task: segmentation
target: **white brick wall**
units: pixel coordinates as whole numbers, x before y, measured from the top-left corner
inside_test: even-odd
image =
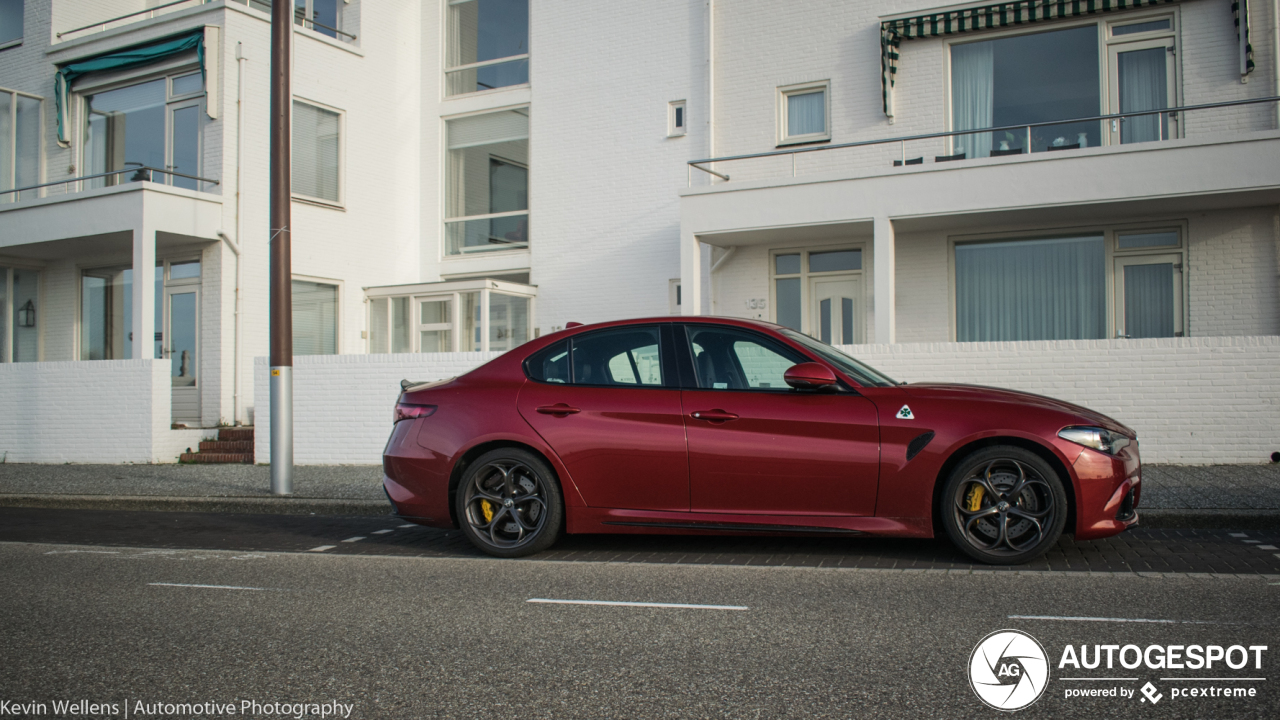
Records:
[[[431,381],[461,375],[502,353],[469,353],[389,354],[296,357],[294,361],[294,462],[299,465],[380,464],[382,451],[390,434],[393,407],[400,391],[400,380]],[[269,368],[265,358],[257,358],[254,367],[255,394],[259,401],[255,413],[255,462],[270,462]]]
[[[1145,462],[1196,464],[1265,462],[1280,446],[1280,336],[1008,343],[924,343],[847,346],[842,349],[899,380],[914,382],[938,381],[1003,387],[1059,398],[1109,415],[1138,431]],[[401,379],[433,380],[462,374],[499,353],[446,353],[421,355],[379,355],[299,358],[294,367],[295,464],[377,464],[390,431],[390,417]],[[269,415],[264,402],[256,420],[256,462],[270,462]],[[268,367],[261,357],[254,366],[258,397],[267,398]]]
[[[1108,415],[1138,431],[1144,462],[1192,464],[1269,462],[1269,454],[1280,449],[1280,337],[1225,337],[1130,340],[1066,341],[1015,343],[923,343],[847,346],[842,349],[902,382],[957,382],[1009,388],[1059,398]]]
[[[120,360],[89,362],[55,362],[0,364],[0,456],[7,462],[28,463],[133,463],[176,462],[178,453],[197,444],[202,434],[199,430],[170,431],[170,363],[158,360]]]

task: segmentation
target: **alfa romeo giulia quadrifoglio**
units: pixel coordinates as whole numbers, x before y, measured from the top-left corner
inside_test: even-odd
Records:
[[[475,546],[494,556],[515,557],[543,551],[566,533],[882,536],[928,538],[944,534],[962,551],[982,563],[1019,564],[1047,552],[1066,531],[1082,541],[1114,535],[1136,523],[1142,482],[1135,431],[1084,407],[1022,392],[958,384],[901,383],[820,341],[778,325],[742,319],[692,317],[643,319],[572,326],[526,343],[459,377],[432,383],[403,383],[384,457],[384,487],[397,515],[422,525],[460,529]]]

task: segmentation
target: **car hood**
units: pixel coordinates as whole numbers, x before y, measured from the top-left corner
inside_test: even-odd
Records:
[[[982,401],[1006,403],[1037,407],[1076,416],[1082,424],[1091,424],[1122,433],[1129,437],[1137,437],[1132,429],[1105,415],[1081,406],[1044,396],[1006,389],[973,385],[936,383],[912,383],[900,387],[910,395],[918,398],[977,402]]]

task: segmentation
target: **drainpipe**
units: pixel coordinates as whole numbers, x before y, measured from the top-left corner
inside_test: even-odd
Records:
[[[715,114],[715,81],[716,75],[715,68],[716,64],[715,51],[715,0],[708,0],[708,125],[708,158],[715,158],[715,128],[714,124]],[[716,176],[712,175],[708,179],[713,182]],[[707,167],[715,167],[710,163]]]
[[[223,231],[218,232],[219,237],[225,242],[236,258],[234,306],[233,317],[234,323],[233,378],[233,425],[241,425],[241,345],[241,251],[238,241],[242,238],[241,187],[241,170],[243,163],[243,70],[245,58],[242,51],[242,43],[238,42],[236,47],[237,77],[236,123],[237,129],[235,181],[235,229],[236,241],[232,241]]]
[[[1280,0],[1272,0],[1272,14],[1273,30],[1272,34],[1273,44],[1273,76],[1274,90],[1273,95],[1280,96]],[[1276,104],[1277,129],[1280,129],[1280,103]]]

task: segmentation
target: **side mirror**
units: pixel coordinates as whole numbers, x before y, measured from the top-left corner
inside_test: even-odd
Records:
[[[798,389],[817,389],[836,385],[837,380],[833,372],[827,366],[814,362],[808,362],[794,365],[784,373],[784,380],[790,387]]]

